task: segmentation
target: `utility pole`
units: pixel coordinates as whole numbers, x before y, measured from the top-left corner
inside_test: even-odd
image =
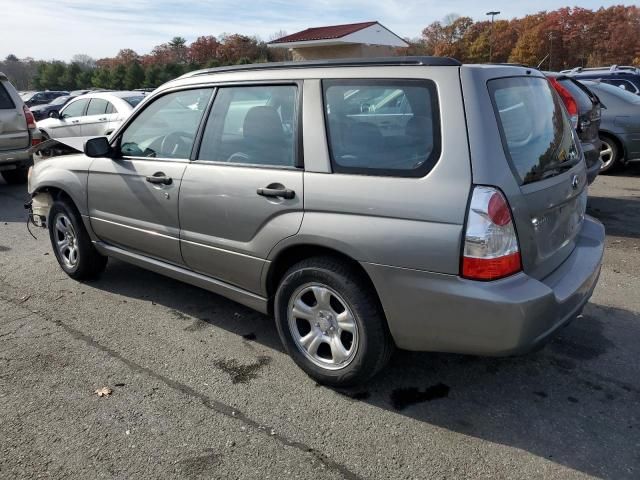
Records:
[[[493,36],[494,17],[502,12],[498,11],[491,11],[486,13],[487,16],[491,16],[491,20],[490,39],[490,48],[489,63],[493,62],[492,61]]]
[[[554,34],[553,30],[551,33],[550,31],[548,35],[549,39],[549,71],[553,71],[552,68],[552,51],[554,35]]]

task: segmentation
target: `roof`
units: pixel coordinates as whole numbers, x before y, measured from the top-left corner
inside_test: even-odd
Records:
[[[347,67],[364,66],[372,67],[379,66],[453,66],[458,67],[462,65],[458,60],[449,57],[419,56],[398,56],[394,57],[360,58],[301,61],[274,62],[225,66],[189,72],[178,78],[187,78],[195,76],[228,72],[234,72],[252,70],[289,69]]]
[[[337,39],[377,24],[379,22],[373,21],[367,22],[320,27],[309,28],[305,30],[274,40],[269,43],[287,43],[305,41]]]

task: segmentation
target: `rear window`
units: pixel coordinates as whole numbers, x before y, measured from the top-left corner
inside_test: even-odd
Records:
[[[554,176],[576,164],[580,158],[574,139],[571,125],[559,98],[545,78],[519,77],[490,80],[488,84],[500,130],[504,147],[513,169],[517,174],[522,185]]]
[[[436,88],[433,82],[425,80],[355,80],[323,80],[326,123],[333,170],[340,173],[410,177],[424,176],[433,168],[440,155],[440,127]]]
[[[124,97],[123,99],[133,107],[136,107],[145,97],[141,95],[141,96]]]
[[[562,86],[568,90],[571,95],[576,101],[578,105],[580,113],[583,114],[592,110],[593,106],[593,102],[589,96],[575,81],[568,78],[564,78],[559,80]]]
[[[8,92],[2,84],[0,82],[0,109],[14,109],[15,105]]]

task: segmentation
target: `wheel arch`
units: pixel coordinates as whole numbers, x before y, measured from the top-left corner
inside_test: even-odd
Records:
[[[603,136],[608,138],[612,140],[616,145],[616,147],[620,150],[621,154],[621,158],[619,160],[621,164],[626,164],[627,153],[624,144],[616,134],[608,130],[601,129],[599,132],[599,136]]]
[[[279,284],[287,270],[297,263],[308,258],[319,257],[330,257],[348,264],[358,276],[371,290],[375,295],[376,301],[386,321],[386,315],[377,290],[371,278],[361,264],[352,256],[334,247],[330,247],[314,243],[305,242],[305,243],[290,244],[278,250],[268,265],[263,274],[263,279],[264,289],[267,295],[269,313],[273,315],[274,300],[275,294]]]

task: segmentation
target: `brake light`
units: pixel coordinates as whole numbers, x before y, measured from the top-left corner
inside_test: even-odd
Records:
[[[466,224],[464,249],[462,258],[461,275],[467,279],[488,281],[506,277],[521,271],[521,260],[518,242],[509,205],[501,192],[495,188],[482,186],[476,186],[473,191]]]
[[[551,77],[547,77],[549,81],[561,98],[570,116],[571,122],[574,129],[578,127],[579,113],[577,102],[568,90],[560,84],[557,79]]]
[[[36,127],[36,121],[34,115],[26,105],[23,105],[23,110],[26,120],[28,129],[35,129]]]

